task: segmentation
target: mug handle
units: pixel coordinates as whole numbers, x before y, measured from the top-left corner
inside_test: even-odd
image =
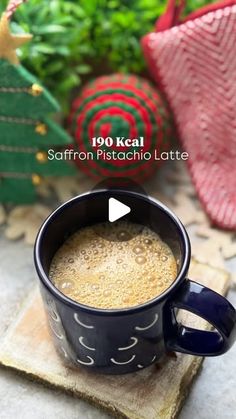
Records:
[[[202,356],[214,356],[224,354],[232,345],[236,337],[236,311],[229,301],[221,295],[210,289],[193,281],[186,279],[175,295],[168,308],[168,313],[167,317],[168,321],[166,331],[166,342],[167,350]],[[200,330],[185,326],[177,322],[174,308],[187,310],[201,317],[210,323],[216,330],[212,331]]]

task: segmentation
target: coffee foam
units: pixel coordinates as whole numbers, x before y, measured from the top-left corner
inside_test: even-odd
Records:
[[[109,223],[99,224],[96,228],[109,230],[111,240],[104,239],[94,227],[87,227],[78,231],[67,240],[56,253],[52,261],[49,274],[50,279],[59,290],[70,298],[88,306],[107,309],[115,309],[136,306],[152,299],[165,291],[175,280],[177,272],[177,267],[175,259],[169,246],[161,240],[157,234],[146,227],[139,229],[141,225],[120,221],[113,225]],[[137,235],[132,234],[137,230]],[[115,237],[120,241],[114,241]]]

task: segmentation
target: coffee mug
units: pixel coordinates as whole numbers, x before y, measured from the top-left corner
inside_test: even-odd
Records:
[[[75,197],[59,207],[46,219],[37,236],[34,252],[35,264],[40,281],[42,296],[47,314],[50,329],[57,349],[64,359],[74,365],[98,372],[112,374],[122,374],[140,370],[157,361],[168,351],[173,351],[202,356],[215,356],[225,353],[232,345],[236,337],[236,312],[233,306],[223,297],[210,289],[186,278],[190,262],[190,242],[185,229],[180,221],[166,206],[154,199],[135,192],[114,189],[95,191]],[[67,238],[80,228],[108,221],[108,200],[112,197],[131,207],[130,213],[125,216],[125,220],[147,226],[159,234],[172,250],[178,265],[178,275],[169,288],[156,298],[134,307],[119,309],[103,309],[86,306],[72,300],[63,294],[53,285],[48,276],[50,264],[55,253]],[[185,309],[205,319],[215,328],[211,331],[197,330],[183,325],[176,320],[176,309]]]

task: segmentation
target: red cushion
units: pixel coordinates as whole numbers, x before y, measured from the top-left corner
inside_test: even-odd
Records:
[[[145,36],[142,41],[143,50],[151,72],[157,82],[163,89],[175,117],[182,146],[189,154],[188,166],[199,197],[208,215],[217,226],[227,229],[236,229],[236,192],[235,188],[236,176],[236,36],[236,4],[210,12],[192,20],[188,20],[181,24],[164,31],[152,33]]]

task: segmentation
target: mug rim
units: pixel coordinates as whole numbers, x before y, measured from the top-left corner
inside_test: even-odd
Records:
[[[146,196],[140,193],[122,189],[101,189],[96,191],[86,192],[74,197],[57,207],[44,221],[40,228],[35,241],[34,250],[34,262],[36,270],[40,280],[50,293],[63,303],[69,306],[75,310],[79,309],[90,314],[107,315],[122,315],[136,313],[152,307],[166,299],[182,282],[186,277],[190,263],[191,251],[190,241],[186,230],[184,226],[177,216],[165,205],[158,200],[150,196]],[[172,284],[162,293],[154,298],[136,306],[121,308],[109,309],[92,307],[78,302],[69,298],[58,289],[56,287],[52,282],[42,266],[40,253],[43,236],[49,223],[53,222],[54,218],[73,203],[79,201],[108,192],[111,193],[122,193],[126,195],[132,195],[139,199],[144,200],[157,207],[167,215],[176,226],[180,234],[179,234],[183,247],[183,261],[179,272]]]

